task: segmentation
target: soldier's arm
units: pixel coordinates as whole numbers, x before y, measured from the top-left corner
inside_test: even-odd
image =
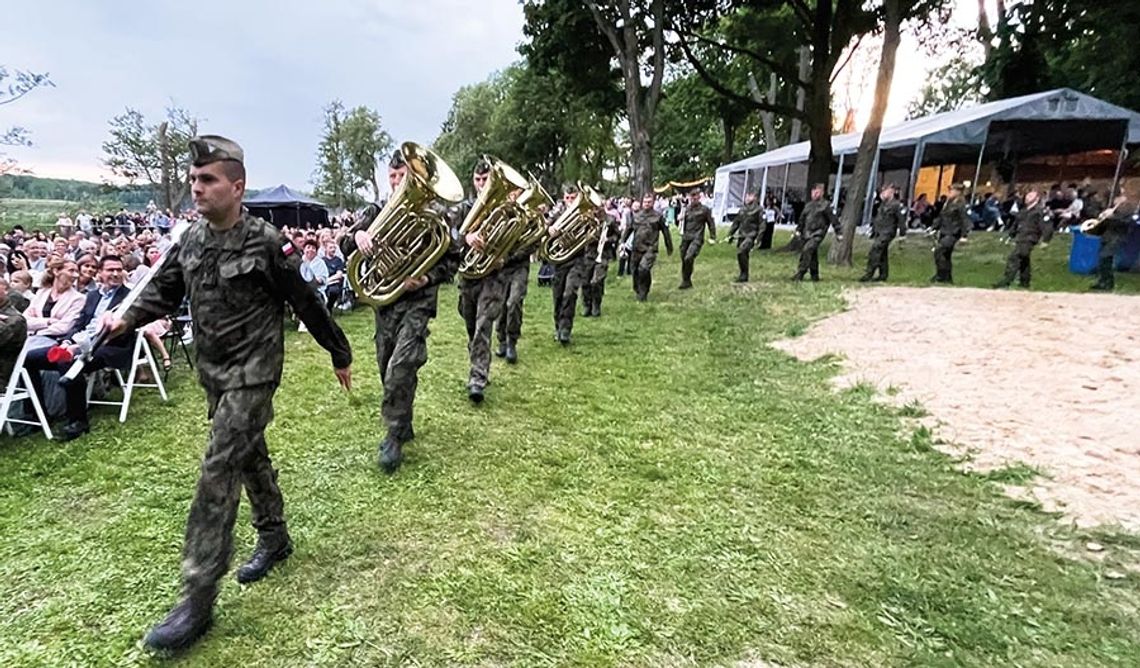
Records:
[[[270,262],[269,279],[281,295],[286,299],[317,342],[330,353],[334,368],[341,369],[349,367],[352,361],[351,349],[347,338],[320,301],[318,296],[301,277],[299,260],[295,254],[287,256],[282,248],[290,242],[282,235],[266,237]]]
[[[1039,213],[1036,217],[1036,224],[1041,233],[1041,242],[1046,245],[1051,242],[1054,232],[1054,226],[1051,220],[1047,221],[1043,213]]]
[[[357,250],[357,244],[355,238],[356,232],[367,230],[367,229],[381,210],[378,204],[373,203],[368,205],[361,215],[361,220],[353,225],[341,238],[338,244],[342,253],[346,259]]]
[[[173,312],[181,305],[186,293],[181,256],[183,249],[180,245],[177,249],[171,250],[160,266],[158,271],[122,317],[126,325],[124,332],[133,329],[164,317]]]
[[[745,215],[743,208],[732,220],[728,236],[729,240],[735,237],[741,225],[741,222]]]
[[[670,232],[666,223],[663,217],[659,217],[658,220],[659,229],[662,231],[668,255],[672,255],[673,251],[674,250]]]
[[[22,315],[16,314],[0,317],[0,346],[15,345],[17,342],[22,343],[27,337],[27,325],[26,320]]]
[[[824,210],[827,218],[836,236],[842,236],[842,226],[839,218],[829,205]]]
[[[714,219],[710,210],[705,207],[704,212],[705,222],[708,228],[710,239],[715,242],[717,237],[716,232],[716,227]]]

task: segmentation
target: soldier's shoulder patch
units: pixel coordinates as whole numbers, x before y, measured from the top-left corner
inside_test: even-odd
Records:
[[[281,249],[282,253],[287,257],[288,257],[295,253],[295,246],[291,241],[287,241],[282,244]]]

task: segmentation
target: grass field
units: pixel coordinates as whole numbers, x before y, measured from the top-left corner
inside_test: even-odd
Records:
[[[6,199],[0,198],[0,229],[8,230],[17,225],[22,225],[26,230],[39,229],[53,229],[59,213],[64,210],[74,216],[79,207],[78,203],[62,200],[34,199]]]
[[[603,319],[578,319],[571,348],[563,349],[551,338],[549,291],[531,285],[518,366],[494,362],[488,400],[476,408],[465,400],[466,354],[454,287],[444,288],[417,399],[416,435],[403,470],[389,478],[375,468],[380,389],[371,354],[371,315],[363,309],[341,319],[357,354],[353,395],[337,392],[326,354],[304,335],[289,335],[285,378],[268,435],[298,551],[266,581],[243,588],[227,576],[212,632],[175,666],[558,665],[688,666],[697,665],[870,666],[1140,666],[1140,587],[1135,576],[1106,578],[1105,566],[1065,557],[1087,537],[1000,493],[1001,476],[963,474],[904,418],[922,407],[887,408],[864,385],[837,394],[826,381],[838,370],[836,359],[803,364],[765,345],[844,307],[839,293],[861,270],[824,267],[821,284],[789,284],[794,257],[766,252],[753,260],[753,284],[731,285],[736,263],[729,247],[718,243],[700,256],[693,291],[677,292],[678,260],[662,256],[649,303],[635,303],[627,279],[611,278]],[[64,446],[32,438],[0,443],[0,666],[135,665],[150,662],[139,638],[176,601],[182,532],[207,428],[202,393],[185,367],[177,367],[169,404],[142,393],[125,427],[98,411],[91,435]],[[1000,274],[1006,247],[981,234],[958,252],[958,282],[985,287]],[[1067,275],[1065,238],[1036,255],[1038,288],[1083,289],[1091,280]],[[928,241],[911,238],[893,256],[892,278],[922,284],[932,272]],[[237,560],[247,556],[254,541],[244,500],[236,540]],[[1137,292],[1136,275],[1121,278],[1122,290]]]

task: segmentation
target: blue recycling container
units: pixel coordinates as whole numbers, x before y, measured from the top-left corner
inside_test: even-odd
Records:
[[[1071,226],[1072,240],[1069,262],[1069,268],[1072,273],[1085,275],[1092,274],[1096,269],[1101,241],[1099,237],[1082,233],[1077,226]]]

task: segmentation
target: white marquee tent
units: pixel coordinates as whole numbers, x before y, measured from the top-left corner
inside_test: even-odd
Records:
[[[1126,146],[1140,144],[1140,114],[1069,89],[1057,89],[911,120],[882,130],[873,173],[896,169],[909,171],[908,199],[913,190],[918,169],[927,165],[981,163],[984,155],[1028,157],[1043,155],[1061,155],[1104,149],[1119,150],[1122,161]],[[786,188],[790,179],[806,185],[806,167],[810,153],[810,142],[801,142],[718,167],[714,180],[713,213],[718,222],[739,209],[745,190],[767,191],[772,183]],[[853,170],[862,132],[832,136],[832,147],[837,164],[832,166],[836,174]],[[837,201],[839,188],[834,189],[833,204]]]

